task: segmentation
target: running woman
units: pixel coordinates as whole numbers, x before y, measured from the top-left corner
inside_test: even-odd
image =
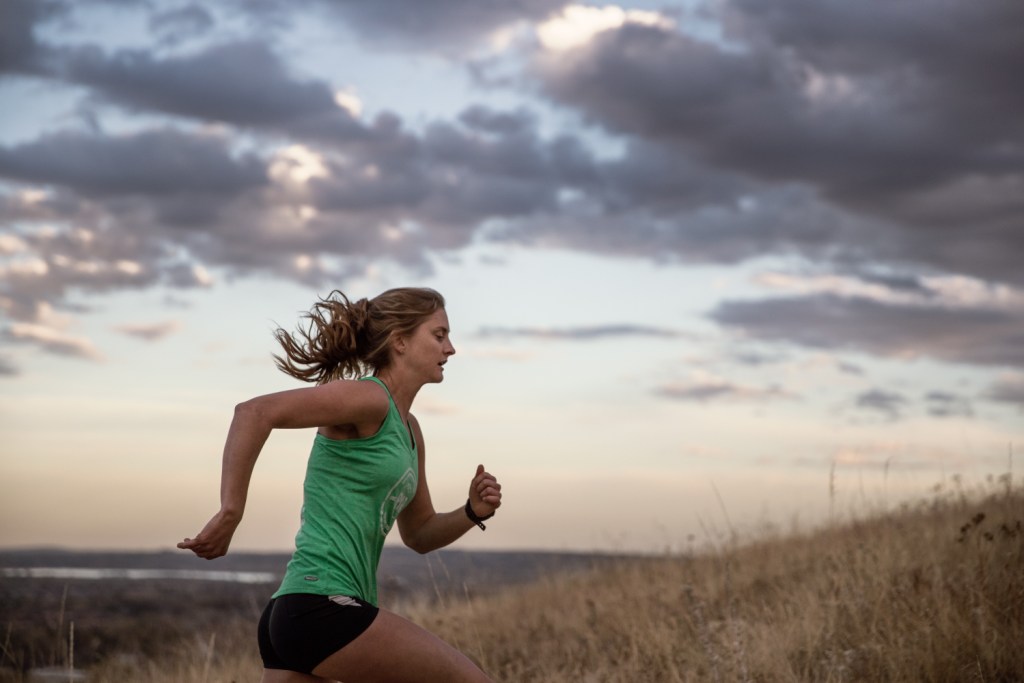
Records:
[[[396,521],[404,544],[422,554],[446,546],[494,515],[502,500],[501,484],[479,464],[471,480],[466,505],[450,512],[435,512],[425,476],[425,446],[420,426],[409,410],[423,384],[442,382],[446,363],[454,353],[443,296],[429,288],[399,288],[353,302],[338,290],[319,300],[304,317],[308,324],[291,334],[280,328],[275,333],[284,355],[275,357],[279,370],[316,386],[263,395],[237,405],[223,452],[220,509],[194,539],[187,538],[177,546],[208,560],[225,555],[243,515],[250,479],[259,453],[273,429],[317,428],[305,476],[302,518],[295,549],[279,589],[272,596],[258,625],[258,643],[264,666],[262,683],[307,683],[338,680],[346,683],[423,681],[482,683],[491,680],[467,657],[431,633],[378,605],[376,573],[385,537]]]

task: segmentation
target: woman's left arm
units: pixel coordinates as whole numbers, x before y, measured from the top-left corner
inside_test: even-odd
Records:
[[[399,532],[405,545],[419,553],[423,554],[451,544],[476,525],[467,515],[464,505],[450,512],[439,513],[435,511],[428,488],[425,467],[425,445],[418,421],[410,414],[410,424],[414,432],[418,449],[418,460],[419,470],[417,491],[412,500],[398,517]],[[478,466],[469,488],[469,503],[476,515],[481,518],[491,515],[501,504],[501,486],[493,475],[487,472],[482,464]]]

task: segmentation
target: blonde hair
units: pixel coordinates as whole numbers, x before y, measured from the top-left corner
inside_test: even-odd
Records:
[[[304,328],[301,323],[294,334],[279,328],[273,334],[283,348],[284,356],[274,355],[276,366],[285,373],[300,380],[322,384],[336,379],[361,377],[370,374],[377,374],[390,364],[390,348],[393,339],[411,334],[426,318],[445,306],[444,298],[432,288],[392,288],[369,300],[365,298],[352,302],[339,290],[334,290],[326,297],[322,297],[303,318],[308,322]]]

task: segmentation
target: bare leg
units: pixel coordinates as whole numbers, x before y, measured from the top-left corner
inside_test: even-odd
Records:
[[[261,683],[330,683],[329,679],[326,679],[318,676],[308,675],[292,671],[275,669],[264,669],[263,674],[261,679]]]
[[[356,639],[326,659],[314,669],[314,674],[350,683],[411,683],[415,682],[462,683],[494,683],[470,659],[434,635],[405,619],[381,608],[372,625]]]

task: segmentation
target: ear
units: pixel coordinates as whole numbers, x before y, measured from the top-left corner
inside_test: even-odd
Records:
[[[407,345],[407,340],[405,336],[396,334],[392,338],[392,347],[397,354],[401,355],[406,351]]]

